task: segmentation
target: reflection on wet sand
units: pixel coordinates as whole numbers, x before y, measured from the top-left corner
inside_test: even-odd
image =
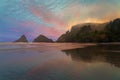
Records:
[[[0,80],[120,80],[120,50],[120,45],[100,45],[96,46],[92,44],[64,43],[57,43],[53,44],[47,43],[42,43],[40,44],[2,44],[2,46],[0,46]]]
[[[66,54],[71,56],[72,60],[77,61],[81,61],[81,60],[85,62],[93,62],[97,61],[98,63],[98,61],[110,63],[110,64],[120,68],[120,45],[114,44],[115,45],[109,44],[104,45],[106,44],[102,45],[100,45],[89,47],[84,48],[80,48],[68,50],[64,50],[62,51],[66,53]]]

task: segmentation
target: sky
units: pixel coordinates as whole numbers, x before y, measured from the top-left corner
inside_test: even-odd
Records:
[[[24,34],[27,38],[30,42],[31,41],[35,38],[41,34],[43,34],[49,38],[51,38],[54,40],[56,40],[60,35],[64,33],[68,30],[70,30],[71,27],[76,24],[85,23],[91,22],[100,23],[106,22],[116,18],[119,18],[120,16],[120,0],[0,0],[0,42],[9,42],[14,41]]]

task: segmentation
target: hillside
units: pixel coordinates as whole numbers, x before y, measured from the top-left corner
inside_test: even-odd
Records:
[[[91,23],[79,24],[73,26],[70,31],[68,31],[64,34],[59,37],[57,41],[58,42],[119,42],[120,40],[120,19],[119,18],[112,21],[105,23],[99,24],[95,23]]]

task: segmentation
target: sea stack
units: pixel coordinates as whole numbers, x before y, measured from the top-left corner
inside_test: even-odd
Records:
[[[36,38],[35,38],[33,42],[53,42],[53,40],[48,38],[47,37],[43,35],[40,35]]]
[[[25,35],[22,35],[19,39],[14,42],[28,42],[28,41]]]

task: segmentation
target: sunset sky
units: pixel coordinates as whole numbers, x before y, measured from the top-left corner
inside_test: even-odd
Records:
[[[52,39],[55,40],[63,33],[70,29],[72,25],[83,23],[91,22],[102,23],[120,17],[120,0],[0,0],[0,41],[3,42],[9,41],[13,41],[19,38],[21,35],[25,34],[27,37],[29,41],[31,41],[36,37],[41,34],[43,34]]]

